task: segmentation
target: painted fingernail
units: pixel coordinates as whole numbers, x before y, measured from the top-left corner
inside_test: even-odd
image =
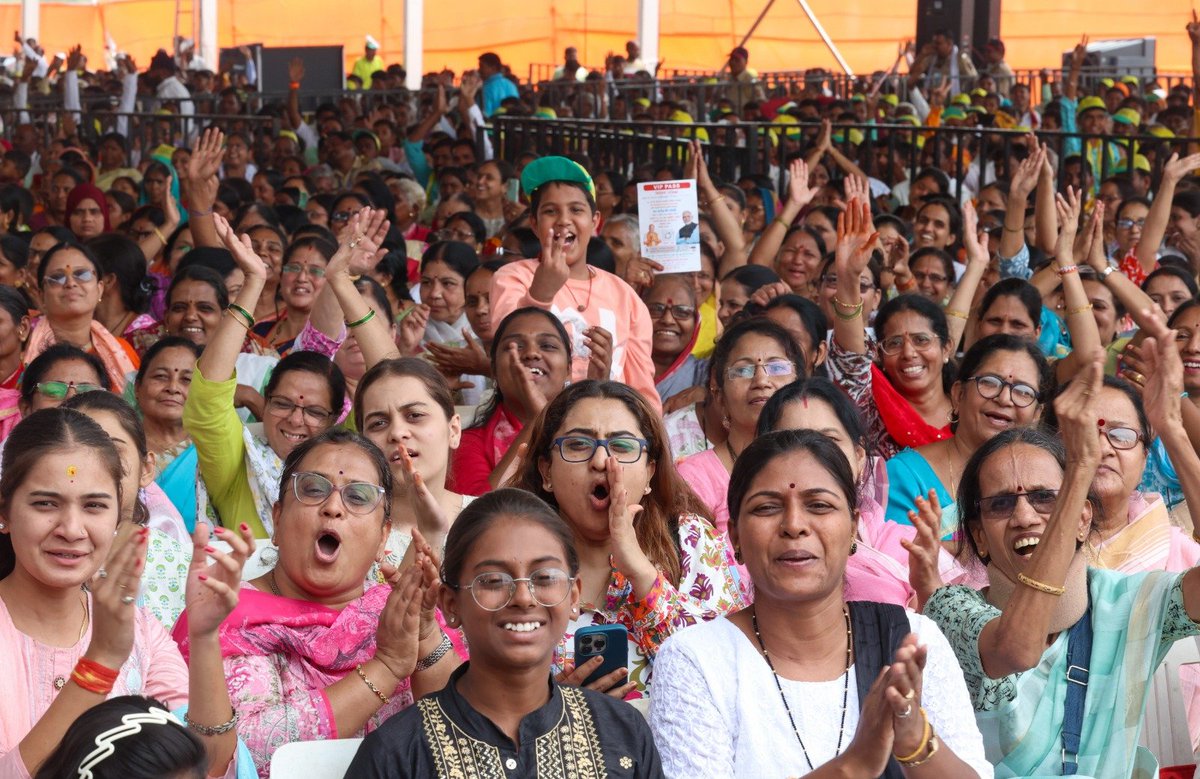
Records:
[[[249,525],[247,523],[243,523],[240,525],[240,529],[245,532],[245,531],[249,531],[250,529]]]
[[[210,546],[205,546],[204,551],[210,554],[212,554],[216,552],[217,551],[214,547]]]
[[[213,532],[218,535],[220,535],[226,532],[227,532],[225,528],[221,527],[216,527]]]
[[[203,574],[198,574],[198,579],[203,582],[203,581],[207,581],[208,579],[207,575]]]

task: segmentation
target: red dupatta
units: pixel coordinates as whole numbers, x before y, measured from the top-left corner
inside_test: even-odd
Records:
[[[916,448],[940,440],[952,437],[953,433],[949,425],[939,428],[929,425],[902,395],[895,389],[882,371],[872,363],[872,396],[880,417],[888,433],[901,448]]]

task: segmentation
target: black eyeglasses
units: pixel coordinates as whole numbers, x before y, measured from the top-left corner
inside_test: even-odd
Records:
[[[984,520],[1006,520],[1012,517],[1016,509],[1017,502],[1023,497],[1038,515],[1049,516],[1052,512],[1057,500],[1058,490],[1050,489],[1042,489],[1028,492],[1000,494],[980,499],[976,504]]]
[[[621,436],[608,439],[598,439],[587,436],[578,435],[555,438],[551,445],[551,449],[558,449],[561,459],[566,462],[574,463],[591,461],[597,449],[604,448],[608,456],[616,458],[619,463],[626,464],[636,463],[648,447],[648,442],[644,439],[628,436]]]
[[[1018,407],[1027,407],[1040,400],[1040,392],[1031,386],[1021,382],[1008,382],[990,373],[972,377],[966,380],[975,383],[979,395],[985,399],[996,399],[1006,387],[1009,388],[1013,404]]]
[[[1126,427],[1101,427],[1100,431],[1108,440],[1114,449],[1123,450],[1129,450],[1134,448],[1144,437],[1141,433],[1134,429]]]
[[[546,568],[533,571],[528,577],[515,578],[504,572],[487,572],[476,576],[469,585],[448,585],[457,590],[465,589],[470,591],[473,598],[479,607],[490,612],[496,612],[505,608],[516,594],[518,583],[523,582],[527,584],[533,600],[541,606],[549,608],[559,605],[568,595],[575,578],[558,568]]]
[[[352,513],[367,514],[374,510],[379,504],[384,494],[384,488],[367,482],[350,482],[337,488],[331,481],[319,473],[311,472],[299,472],[292,475],[293,492],[296,500],[305,505],[316,506],[324,504],[335,491],[339,493],[344,507]]]
[[[660,319],[669,310],[675,320],[679,321],[692,319],[696,312],[695,306],[681,305],[666,305],[658,303],[651,304],[647,304],[647,308],[652,319]]]
[[[933,272],[924,272],[914,271],[911,276],[918,282],[930,282],[936,284],[941,284],[948,281],[948,277],[944,275]]]

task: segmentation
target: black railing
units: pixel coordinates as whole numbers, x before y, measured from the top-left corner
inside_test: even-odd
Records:
[[[101,110],[85,110],[74,120],[75,132],[82,139],[94,141],[105,133],[116,130],[120,118],[125,118],[127,140],[131,148],[150,150],[161,144],[187,144],[198,130],[213,124],[227,131],[240,130],[254,137],[263,132],[275,135],[280,128],[280,120],[273,116],[247,115],[194,114],[189,116],[174,113],[142,112],[125,113]],[[9,107],[0,108],[0,118],[3,122],[8,138],[18,124],[30,123],[41,136],[41,146],[46,147],[68,125],[70,112],[59,106],[52,108],[38,108],[20,109]]]
[[[549,120],[500,116],[493,121],[497,155],[512,161],[527,153],[585,156],[594,170],[616,170],[630,176],[640,166],[683,165],[690,140],[698,139],[707,146],[710,170],[723,180],[734,181],[745,175],[767,174],[782,188],[784,183],[777,174],[790,155],[802,152],[820,133],[820,124],[621,122],[602,120]],[[1010,174],[1009,168],[1025,156],[1026,132],[968,127],[915,128],[908,124],[838,125],[842,135],[841,148],[869,175],[893,184],[893,172],[882,170],[881,160],[898,160],[910,180],[924,167],[940,167],[960,188],[969,176],[976,191],[995,179]],[[1200,138],[1163,139],[1155,136],[1126,136],[1042,131],[1035,135],[1053,151],[1061,183],[1070,146],[1108,151],[1087,156],[1100,159],[1093,174],[1097,183],[1118,172],[1117,160],[1130,160],[1139,153],[1151,160],[1152,183],[1157,183],[1164,162],[1174,150],[1184,154],[1191,148],[1200,148]],[[851,129],[862,133],[862,142],[854,147],[849,138]]]

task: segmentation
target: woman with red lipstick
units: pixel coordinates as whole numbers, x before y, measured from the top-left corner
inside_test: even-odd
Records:
[[[587,689],[559,686],[547,672],[561,635],[580,606],[579,558],[571,534],[551,507],[522,490],[505,489],[489,494],[464,511],[447,542],[439,602],[449,624],[461,626],[472,648],[472,659],[455,671],[446,686],[366,737],[346,775],[360,779],[421,779],[434,776],[514,776],[539,778],[615,776],[660,779],[663,775],[657,750],[644,719],[633,707]]]
[[[838,444],[817,430],[789,430],[765,434],[746,448],[732,475],[729,494],[730,528],[738,554],[754,580],[755,604],[670,637],[659,652],[650,707],[651,725],[669,777],[817,777],[952,778],[992,776],[953,650],[932,621],[895,605],[843,599],[847,562],[857,552],[858,496],[852,467]]]
[[[615,382],[584,381],[564,389],[533,423],[528,453],[513,483],[552,504],[572,530],[581,559],[581,615],[571,620],[555,654],[554,667],[568,683],[578,684],[600,665],[598,657],[574,669],[573,636],[580,627],[593,624],[623,624],[628,629],[630,667],[604,677],[592,687],[620,696],[636,691],[643,694],[652,684],[651,663],[663,639],[682,627],[713,618],[741,606],[742,597],[729,546],[710,521],[708,511],[674,469],[660,418],[644,398],[626,385]],[[629,684],[613,686],[628,674]]]

